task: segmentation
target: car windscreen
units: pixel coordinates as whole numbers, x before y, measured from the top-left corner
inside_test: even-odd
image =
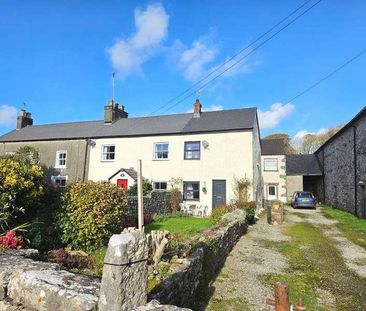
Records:
[[[306,192],[299,192],[298,195],[299,198],[312,198],[312,193]]]

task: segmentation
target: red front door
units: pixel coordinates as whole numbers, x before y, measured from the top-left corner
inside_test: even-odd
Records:
[[[123,188],[125,190],[129,189],[128,188],[128,180],[126,179],[117,179],[117,186]]]

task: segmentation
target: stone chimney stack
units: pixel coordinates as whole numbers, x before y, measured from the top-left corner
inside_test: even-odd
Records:
[[[200,99],[196,99],[196,102],[194,104],[194,113],[193,117],[195,118],[199,118],[202,112],[202,106],[199,100]]]
[[[107,124],[111,124],[118,120],[119,119],[128,117],[128,113],[124,110],[124,106],[116,103],[112,100],[110,100],[106,106],[104,108],[104,123]]]
[[[33,125],[33,120],[30,112],[28,112],[24,109],[22,109],[19,113],[19,114],[17,118],[17,130],[24,128],[24,127]]]

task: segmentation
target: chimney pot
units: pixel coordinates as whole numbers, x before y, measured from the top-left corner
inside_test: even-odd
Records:
[[[202,106],[199,100],[200,99],[196,99],[196,102],[194,104],[194,113],[193,117],[195,118],[199,118],[202,112]]]
[[[124,111],[124,106],[114,102],[113,100],[110,100],[107,105],[108,106],[104,106],[104,123],[107,124],[111,124],[118,120],[119,119],[128,117],[128,113]]]
[[[33,120],[30,112],[28,112],[24,109],[21,109],[17,118],[17,130],[24,128],[24,127],[33,125]]]

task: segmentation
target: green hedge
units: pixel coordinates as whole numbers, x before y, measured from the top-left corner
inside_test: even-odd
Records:
[[[88,251],[94,250],[106,245],[112,234],[120,233],[123,227],[122,220],[122,216],[127,207],[127,199],[126,192],[115,185],[91,182],[76,182],[69,185],[66,189],[61,198],[61,207],[56,218],[56,222],[61,234],[61,241],[66,244],[75,249],[82,249]]]
[[[11,226],[15,226],[19,224],[14,220],[23,213],[28,212],[35,208],[39,203],[44,191],[44,174],[42,168],[37,165],[22,161],[14,157],[8,156],[10,157],[0,157],[0,234],[4,231],[9,230]]]

